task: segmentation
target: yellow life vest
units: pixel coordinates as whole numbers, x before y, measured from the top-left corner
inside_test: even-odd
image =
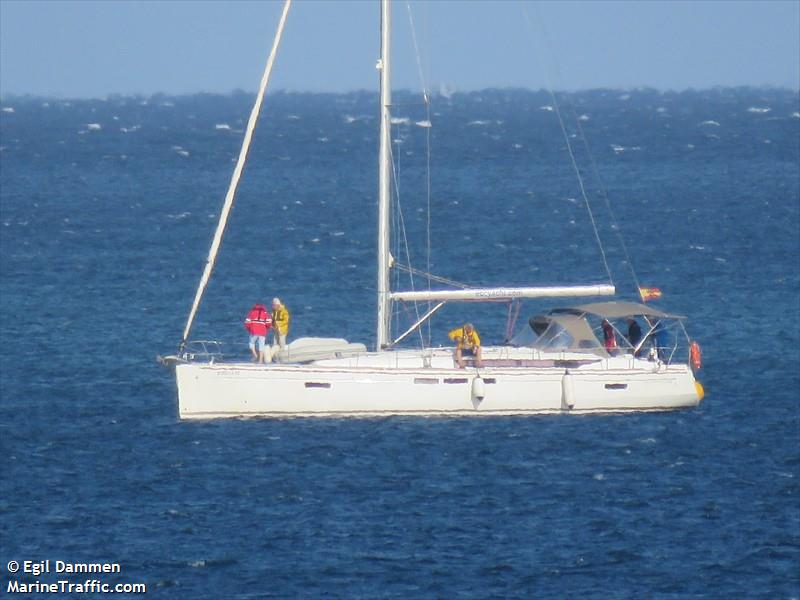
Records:
[[[274,326],[281,335],[287,335],[288,333],[290,315],[288,309],[282,305],[281,306],[273,310],[272,318]]]
[[[463,327],[457,328],[449,332],[448,336],[451,340],[455,341],[458,347],[464,349],[473,349],[480,346],[480,339],[474,327],[470,333],[466,333]]]

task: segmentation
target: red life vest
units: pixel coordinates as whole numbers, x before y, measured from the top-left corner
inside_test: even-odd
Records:
[[[251,335],[265,336],[272,326],[272,319],[270,314],[262,304],[256,304],[249,312],[245,320],[245,327]]]
[[[606,350],[610,350],[617,349],[617,343],[615,334],[613,328],[610,324],[603,324],[602,328],[604,336],[604,345]]]

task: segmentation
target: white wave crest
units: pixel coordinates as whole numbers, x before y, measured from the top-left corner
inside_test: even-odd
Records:
[[[631,151],[641,151],[641,147],[639,146],[627,147],[621,146],[617,144],[612,144],[611,147],[615,153],[619,154],[624,152]]]
[[[366,115],[356,116],[349,115],[345,115],[344,119],[347,124],[350,124],[356,122],[363,121],[367,121],[371,120],[371,117]]]

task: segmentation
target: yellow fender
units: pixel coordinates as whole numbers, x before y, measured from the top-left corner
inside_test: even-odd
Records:
[[[698,397],[698,402],[702,401],[704,397],[705,394],[704,389],[702,385],[699,381],[695,381],[695,386]]]

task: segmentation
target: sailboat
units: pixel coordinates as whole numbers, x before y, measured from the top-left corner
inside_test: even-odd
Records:
[[[457,362],[454,348],[402,348],[399,344],[449,302],[519,301],[532,298],[599,297],[616,295],[614,284],[392,291],[389,277],[394,264],[389,250],[392,179],[390,148],[391,105],[391,0],[381,1],[380,108],[377,273],[377,320],[375,348],[337,338],[302,338],[292,342],[269,364],[222,360],[209,344],[189,342],[190,329],[213,268],[292,0],[286,1],[245,134],[243,144],[184,332],[179,353],[161,360],[175,369],[180,419],[247,417],[427,415],[519,415],[545,413],[572,414],[665,410],[696,406],[705,392],[693,373],[701,365],[694,351],[683,360],[676,335],[668,344],[655,343],[668,325],[685,332],[682,316],[665,313],[643,303],[612,300],[556,309],[530,319],[521,333],[502,345],[481,347],[481,358]],[[400,336],[391,336],[390,319],[394,302],[428,302],[431,308]],[[623,321],[645,329],[633,337],[621,329]],[[614,343],[600,339],[597,332],[610,330]]]

